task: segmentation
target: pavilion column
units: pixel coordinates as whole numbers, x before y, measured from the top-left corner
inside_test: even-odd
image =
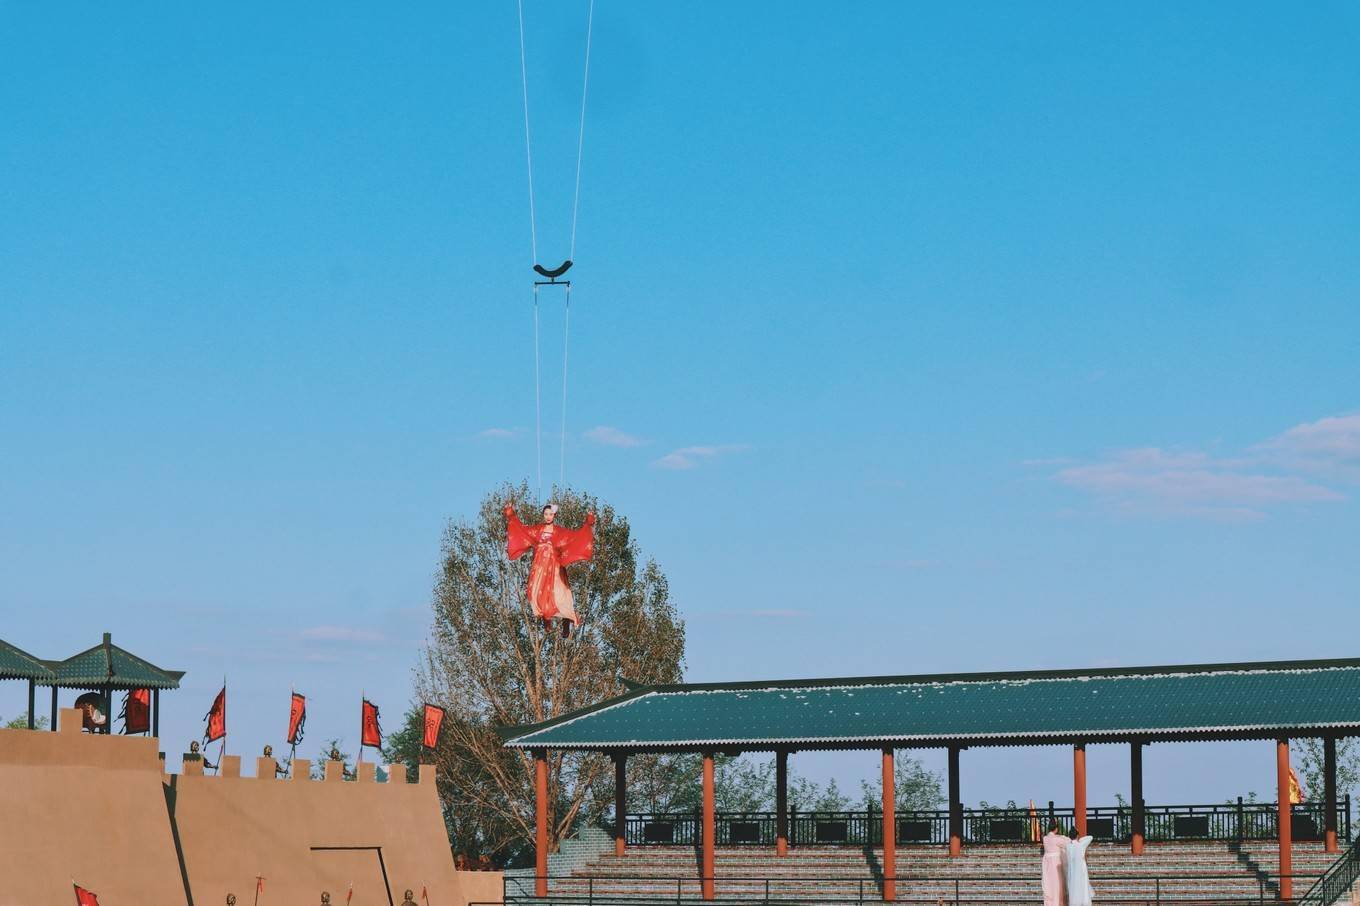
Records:
[[[1338,837],[1336,777],[1337,773],[1336,750],[1336,739],[1332,736],[1324,737],[1324,832],[1326,853],[1339,853]]]
[[[1074,814],[1075,834],[1079,838],[1087,835],[1087,784],[1085,743],[1076,743],[1073,748],[1074,760]]]
[[[788,849],[788,823],[787,778],[788,752],[784,750],[776,751],[776,789],[775,800],[776,814],[776,854],[781,857],[786,856]]]
[[[883,859],[882,863],[883,879],[883,900],[889,902],[896,900],[896,869],[895,864],[896,842],[894,749],[887,747],[882,750],[882,825]]]
[[[713,752],[704,752],[702,776],[703,781],[702,840],[701,881],[703,899],[712,901],[715,897],[715,838],[716,834],[715,819],[715,789],[714,756]]]
[[[1145,840],[1145,815],[1143,789],[1143,742],[1135,741],[1130,744],[1131,837],[1131,851],[1133,855],[1143,855]]]
[[[30,679],[28,685],[28,729],[35,729],[35,681]]]
[[[112,685],[106,685],[105,690],[105,701],[107,709],[106,720],[104,731],[105,736],[113,734],[115,707],[113,698],[114,692]]]
[[[626,804],[626,755],[619,753],[614,756],[615,770],[615,855],[621,857],[625,854],[626,840],[626,821],[627,817]]]
[[[535,896],[542,898],[546,897],[548,892],[548,851],[549,845],[548,822],[548,785],[547,754],[545,749],[535,749],[533,753],[535,776],[536,826],[535,843]]]
[[[58,703],[58,687],[53,685],[51,691],[51,719],[50,730],[54,732],[58,729],[57,725]]]
[[[159,739],[159,706],[160,688],[152,689],[152,735]]]
[[[948,751],[948,786],[949,812],[948,816],[949,852],[951,857],[961,856],[963,839],[963,812],[960,791],[960,746],[949,746]]]
[[[1279,893],[1281,900],[1291,900],[1293,895],[1292,870],[1292,806],[1290,800],[1290,767],[1289,742],[1287,738],[1277,739],[1277,779],[1279,846]]]

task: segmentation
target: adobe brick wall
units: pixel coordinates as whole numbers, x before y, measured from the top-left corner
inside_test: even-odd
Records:
[[[337,764],[327,764],[327,780],[274,779],[272,760],[250,759],[255,774],[243,776],[239,756],[225,758],[221,776],[204,776],[190,765],[184,775],[163,775],[155,739],[80,734],[78,711],[65,710],[60,723],[76,732],[0,731],[0,903],[62,903],[72,899],[71,878],[98,893],[103,904],[186,905],[185,877],[196,906],[223,903],[229,891],[242,903],[253,903],[257,875],[266,878],[261,906],[314,904],[324,888],[340,904],[351,882],[354,886],[353,906],[384,906],[401,901],[403,889],[428,887],[430,906],[455,906],[501,899],[501,875],[497,872],[454,872],[431,767],[425,766],[416,782],[406,783],[402,769],[393,770],[392,782],[378,784],[369,764],[356,781],[343,781]],[[310,765],[298,759],[293,774],[306,779]]]
[[[68,708],[60,713],[60,732],[0,730],[0,904],[73,904],[72,879],[98,893],[102,903],[184,904],[185,898],[165,807],[156,739],[81,734],[80,711]]]

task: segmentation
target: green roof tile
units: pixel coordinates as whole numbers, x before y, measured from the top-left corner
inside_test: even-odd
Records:
[[[53,674],[42,660],[9,643],[0,640],[0,679],[31,679],[44,683],[51,681]]]
[[[102,643],[64,660],[46,662],[55,675],[57,684],[64,687],[96,687],[109,684],[118,689],[140,688],[177,689],[184,672],[164,670],[112,644],[107,633]]]
[[[507,747],[609,749],[832,747],[888,743],[938,745],[952,742],[996,745],[1088,739],[1268,737],[1294,730],[1336,728],[1344,732],[1360,732],[1360,660],[1135,668],[1104,670],[683,685],[635,689],[625,695],[541,725],[504,730]]]

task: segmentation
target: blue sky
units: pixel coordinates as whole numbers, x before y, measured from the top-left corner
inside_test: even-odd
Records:
[[[614,502],[667,573],[689,629],[688,676],[698,680],[1357,655],[1360,505],[1360,14],[1353,5],[1003,6],[628,4],[599,0],[596,14],[572,314],[566,480]],[[0,1],[0,636],[51,658],[94,645],[102,632],[189,677],[164,707],[172,763],[227,673],[235,750],[281,743],[290,683],[311,695],[310,744],[356,730],[361,689],[396,720],[424,634],[441,529],[501,481],[535,477],[529,228],[514,4],[68,9]],[[541,259],[566,257],[586,4],[531,2],[525,9]],[[1148,800],[1218,799],[1271,783],[1268,745],[1203,749],[1161,746],[1148,755]],[[1067,798],[1070,756],[1056,749],[969,753],[965,798]],[[545,472],[558,471],[561,309],[544,304]],[[1123,752],[1093,749],[1092,801],[1108,801],[1125,783]],[[807,757],[803,769],[848,780],[874,770],[869,756]],[[0,690],[0,715],[23,709],[15,688]]]

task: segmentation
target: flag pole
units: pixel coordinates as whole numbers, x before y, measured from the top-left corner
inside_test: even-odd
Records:
[[[296,736],[291,743],[290,753],[285,774],[285,776],[291,778],[291,771],[292,765],[295,755],[297,745]],[[291,729],[291,711],[293,700],[295,693],[295,684],[290,683],[290,731]]]
[[[219,754],[219,760],[214,770],[215,774],[220,775],[221,771],[222,761],[225,755],[225,751],[227,738],[226,707],[226,698],[227,678],[224,672],[223,691],[223,734],[221,748]]]
[[[361,727],[359,751],[355,775],[358,780],[358,765],[362,763],[363,759],[364,741],[364,722],[366,699],[366,692],[361,688]]]

